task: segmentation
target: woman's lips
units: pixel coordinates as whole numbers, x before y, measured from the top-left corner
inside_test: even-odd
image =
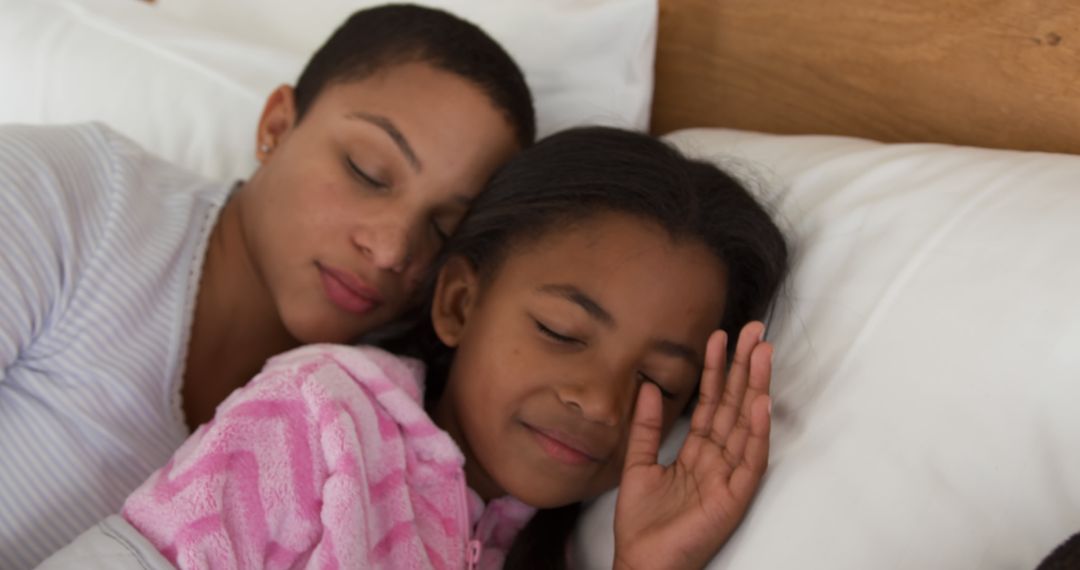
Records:
[[[383,300],[379,292],[365,283],[355,275],[316,263],[327,298],[336,306],[348,312],[360,315],[367,314],[382,304]]]
[[[581,465],[595,463],[599,461],[596,456],[589,452],[584,445],[563,434],[549,430],[545,430],[526,424],[524,425],[536,441],[541,449],[554,459],[560,462],[571,465]]]

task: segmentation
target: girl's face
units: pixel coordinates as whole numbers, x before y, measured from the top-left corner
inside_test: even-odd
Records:
[[[408,304],[419,280],[449,232],[453,232],[470,203],[496,169],[519,149],[512,126],[481,90],[464,78],[420,62],[391,66],[363,79],[327,84],[299,122],[294,115],[292,91],[283,86],[269,100],[261,122],[258,143],[271,148],[258,154],[263,164],[238,197],[245,240],[257,272],[266,285],[286,329],[300,342],[347,342],[398,316]]]
[[[436,408],[436,419],[464,449],[468,484],[487,499],[508,493],[535,507],[549,508],[591,498],[617,485],[623,467],[629,424],[640,384],[653,381],[664,393],[664,433],[696,391],[708,337],[722,318],[726,274],[719,260],[702,243],[674,240],[658,226],[626,215],[605,214],[550,234],[511,252],[496,274],[482,280],[464,260],[453,260],[442,270],[433,309],[434,327],[444,342],[457,348],[446,389]]]

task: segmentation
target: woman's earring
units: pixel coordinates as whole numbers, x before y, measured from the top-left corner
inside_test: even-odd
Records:
[[[265,153],[269,153],[271,149],[271,145],[264,144],[259,147],[260,152]]]

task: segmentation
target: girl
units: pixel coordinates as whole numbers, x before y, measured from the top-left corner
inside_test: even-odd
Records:
[[[167,464],[126,501],[121,518],[107,520],[50,563],[61,569],[65,561],[87,568],[85,550],[104,540],[117,553],[141,552],[139,563],[190,568],[499,568],[562,567],[577,506],[621,483],[615,529],[617,568],[702,568],[741,520],[767,463],[771,350],[759,323],[782,281],[788,256],[784,239],[767,214],[736,181],[710,165],[686,159],[654,138],[597,127],[556,134],[521,154],[498,173],[449,243],[436,278],[427,326],[437,343],[415,349],[431,363],[422,397],[422,375],[415,363],[374,348],[316,345],[276,357],[252,383],[222,404],[214,421],[198,430]],[[672,466],[657,465],[657,448],[680,411],[692,407],[691,432]]]
[[[394,319],[413,302],[416,284],[475,196],[500,164],[533,140],[534,124],[531,100],[521,72],[507,54],[480,29],[446,13],[412,6],[390,6],[359,12],[345,22],[310,60],[295,87],[281,86],[268,98],[256,135],[256,155],[262,164],[250,179],[236,185],[207,181],[160,161],[104,126],[0,127],[0,407],[0,569],[29,568],[105,516],[118,510],[126,496],[166,461],[194,428],[209,419],[221,400],[260,370],[269,356],[310,342],[350,342]]]

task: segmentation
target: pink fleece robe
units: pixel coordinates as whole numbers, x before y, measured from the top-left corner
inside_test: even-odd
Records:
[[[213,421],[199,428],[165,465],[128,498],[121,514],[178,568],[219,569],[338,568],[501,568],[507,548],[535,510],[508,496],[486,504],[464,484],[464,457],[449,435],[434,424],[422,407],[422,371],[419,364],[373,348],[314,345],[274,357],[249,385],[230,396],[219,408]]]

